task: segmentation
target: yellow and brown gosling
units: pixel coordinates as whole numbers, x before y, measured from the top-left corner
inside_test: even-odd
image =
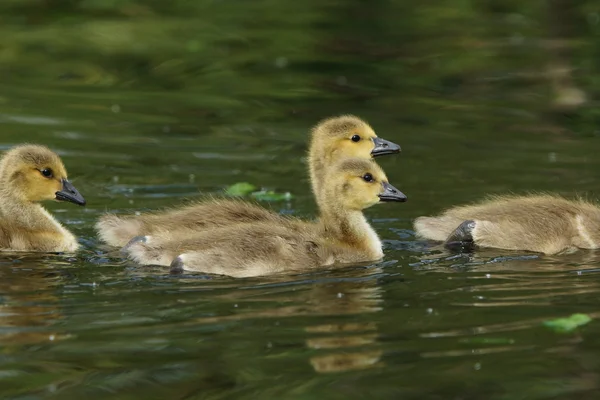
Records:
[[[438,216],[432,217],[420,217],[415,220],[414,227],[418,236],[427,239],[446,242],[450,247],[455,243],[465,243],[480,247],[513,250],[523,250],[548,254],[555,254],[580,249],[596,249],[600,247],[600,207],[596,204],[580,199],[572,200],[556,195],[540,195],[494,197],[475,204],[450,208]]]
[[[309,270],[331,265],[376,261],[383,257],[382,244],[377,234],[364,217],[363,210],[381,202],[406,202],[406,196],[389,184],[385,173],[374,161],[353,158],[343,160],[331,167],[323,178],[320,214],[318,222],[309,222],[293,218],[282,218],[276,221],[264,221],[226,226],[190,235],[187,239],[167,240],[151,236],[146,236],[135,239],[125,249],[129,256],[138,263],[171,266],[172,272],[193,271],[237,277],[250,277]]]
[[[47,200],[67,201],[80,205],[85,205],[85,200],[67,178],[67,172],[59,156],[46,147],[38,145],[20,145],[6,152],[0,160],[0,251],[63,252],[74,252],[78,247],[77,239],[38,203]]]
[[[253,203],[226,199],[211,199],[164,211],[147,213],[137,216],[129,216],[123,217],[112,214],[103,215],[95,225],[101,239],[108,244],[121,247],[137,236],[150,235],[174,239],[204,230],[242,223],[252,223],[260,221],[276,223],[284,218],[279,214]],[[365,159],[400,152],[400,146],[378,137],[370,126],[358,117],[349,114],[324,120],[312,129],[308,157],[308,162],[311,185],[317,202],[319,204],[321,188],[319,183],[328,166],[339,160],[352,157]]]

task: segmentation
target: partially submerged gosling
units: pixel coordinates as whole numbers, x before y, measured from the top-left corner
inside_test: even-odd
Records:
[[[284,219],[279,214],[251,203],[233,200],[218,199],[209,200],[162,212],[152,212],[137,216],[121,217],[111,214],[101,217],[96,225],[100,238],[105,242],[114,246],[124,246],[134,237],[144,235],[160,236],[173,239],[184,238],[188,235],[207,229],[242,223],[252,223],[260,221],[275,222]],[[355,116],[346,115],[322,121],[312,129],[308,158],[309,169],[312,188],[317,202],[319,201],[321,188],[319,184],[326,167],[343,158],[355,157],[367,159],[378,156],[400,152],[400,146],[378,137],[373,130],[366,122]]]
[[[59,156],[46,147],[38,145],[21,145],[9,150],[0,160],[0,251],[74,252],[78,247],[77,239],[38,203],[47,200],[66,201],[85,206],[85,200],[67,178],[67,172]]]
[[[453,207],[434,217],[420,217],[415,220],[414,227],[417,235],[423,238],[445,242],[450,246],[456,243],[482,247],[515,250],[523,250],[548,254],[554,254],[578,248],[587,249],[595,249],[600,247],[600,209],[598,205],[580,199],[571,200],[555,195],[533,195],[529,196],[514,196],[496,197],[471,205]]]
[[[132,259],[142,264],[170,265],[172,272],[193,271],[237,277],[248,277],[307,270],[330,265],[374,261],[383,257],[382,244],[378,236],[363,215],[362,211],[380,202],[406,202],[406,196],[388,183],[385,173],[374,161],[354,158],[343,160],[329,169],[323,179],[319,221],[309,222],[293,218],[282,218],[277,221],[261,221],[251,224],[232,225],[201,232],[182,241],[176,240],[167,241],[151,236],[136,238],[124,249]]]

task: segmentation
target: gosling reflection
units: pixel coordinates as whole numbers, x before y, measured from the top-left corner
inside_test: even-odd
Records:
[[[370,368],[382,366],[380,359],[382,355],[382,351],[376,348],[378,336],[377,332],[378,328],[375,323],[349,323],[347,324],[330,324],[307,327],[306,331],[320,336],[308,339],[306,343],[309,348],[319,350],[340,350],[344,352],[332,352],[328,354],[313,356],[309,361],[316,372],[328,373]]]
[[[334,317],[341,320],[343,316],[357,315],[364,319],[369,315],[381,311],[383,305],[382,290],[377,281],[377,276],[383,272],[378,266],[373,268],[340,270],[312,285],[305,291],[300,290],[299,285],[294,285],[294,298],[290,301],[290,277],[270,278],[251,290],[234,290],[218,297],[222,300],[237,302],[249,299],[253,302],[267,302],[278,305],[277,307],[225,316],[210,317],[197,319],[193,323],[212,324],[253,319],[292,317]],[[316,372],[327,373],[370,368],[381,366],[382,351],[378,347],[378,325],[370,317],[367,321],[353,322],[343,321],[308,325],[303,329],[307,336],[305,343],[308,348],[319,351],[319,354],[312,356],[309,361]],[[296,304],[285,306],[281,305],[292,301]]]
[[[383,352],[377,348],[378,327],[376,322],[369,321],[367,322],[345,322],[314,325],[305,327],[305,331],[313,336],[306,340],[307,347],[316,350],[321,350],[324,354],[311,357],[310,362],[315,371],[321,373],[328,373],[377,367],[382,365],[380,361]],[[328,315],[342,315],[375,313],[382,310],[382,297],[381,288],[377,284],[376,278],[363,281],[355,282],[337,282],[332,284],[316,286],[311,294],[315,302],[321,302],[328,299]],[[381,272],[381,268],[377,268],[377,273]],[[362,274],[367,271],[357,271]],[[331,301],[332,296],[337,301]],[[369,274],[375,272],[371,270]]]
[[[519,307],[535,305],[545,307],[551,307],[569,297],[592,296],[600,291],[600,282],[596,279],[572,279],[574,275],[600,274],[600,252],[583,251],[567,255],[546,256],[523,253],[515,256],[513,253],[489,250],[455,255],[438,254],[438,260],[432,263],[433,258],[412,266],[413,270],[426,274],[447,274],[449,279],[455,279],[451,275],[456,274],[460,283],[455,284],[450,289],[438,291],[429,291],[428,294],[437,296],[443,293],[456,292],[467,294],[446,304],[455,306],[468,307]]]
[[[4,347],[4,351],[10,351],[10,346],[40,343],[63,339],[65,335],[51,329],[51,327],[61,321],[64,317],[59,306],[59,301],[55,294],[55,288],[60,278],[48,271],[40,270],[38,265],[36,270],[27,270],[27,256],[13,256],[3,256],[0,260],[0,346]],[[39,266],[39,255],[35,258]],[[13,262],[18,260],[18,264]]]
[[[416,270],[442,272],[454,273],[457,269],[462,271],[466,269],[474,271],[489,272],[508,271],[512,270],[520,272],[562,272],[595,271],[600,272],[598,268],[600,264],[600,252],[591,250],[555,255],[545,255],[524,251],[520,252],[497,249],[480,249],[470,250],[454,249],[450,250],[441,245],[435,245],[428,248],[429,252],[419,256],[419,261],[410,265]]]

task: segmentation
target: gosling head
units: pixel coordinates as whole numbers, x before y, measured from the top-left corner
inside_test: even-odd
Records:
[[[336,203],[349,210],[362,210],[381,202],[404,202],[408,199],[403,193],[390,184],[384,172],[374,161],[355,158],[350,159],[345,159],[335,166],[330,172],[325,184],[326,186],[325,190],[330,194],[327,198]]]
[[[0,179],[4,190],[9,192],[21,200],[27,202],[40,202],[46,200],[68,201],[80,205],[85,205],[86,201],[74,186],[67,180],[67,172],[59,156],[45,146],[35,145],[20,145],[9,150],[0,161]]]
[[[366,122],[355,116],[349,115],[345,115],[337,117],[330,118],[323,121],[313,128],[312,133],[312,146],[317,145],[325,151],[326,155],[330,158],[336,157],[337,154],[342,154],[346,157],[355,157],[365,159],[390,154],[399,153],[401,150],[400,146],[394,143],[378,137],[372,128]]]

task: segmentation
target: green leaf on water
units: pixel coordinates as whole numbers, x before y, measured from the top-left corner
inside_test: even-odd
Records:
[[[238,182],[228,187],[225,191],[227,195],[234,196],[245,196],[253,192],[257,189],[256,186],[253,185],[247,182]]]
[[[249,195],[259,201],[288,201],[293,197],[291,193],[287,192],[283,193],[279,193],[269,190],[263,190],[257,191],[257,187],[247,182],[238,182],[228,187],[225,191],[226,194],[230,196],[239,196],[241,197]]]
[[[277,193],[273,191],[267,191],[264,190],[251,193],[251,196],[260,201],[285,201],[289,200],[293,197],[291,193],[287,192],[283,193]]]
[[[565,333],[572,332],[580,326],[582,326],[590,322],[592,318],[585,314],[580,313],[576,313],[566,318],[561,318],[552,320],[544,321],[543,325],[559,333]]]

